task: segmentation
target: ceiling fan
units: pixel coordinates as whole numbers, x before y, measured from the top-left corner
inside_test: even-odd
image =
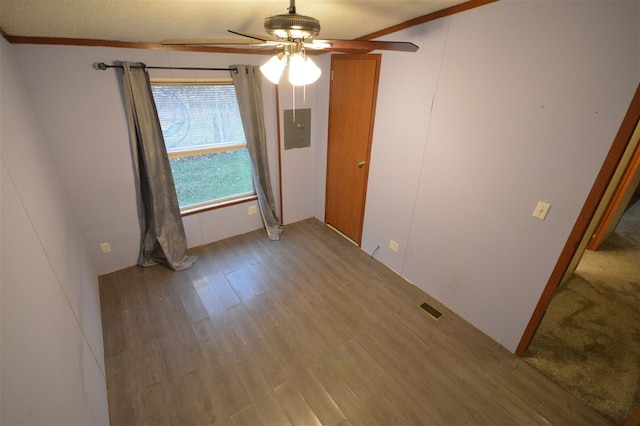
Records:
[[[315,82],[320,77],[320,70],[306,54],[306,49],[342,52],[347,53],[364,53],[376,50],[386,50],[410,52],[418,51],[418,46],[410,42],[355,40],[340,40],[334,39],[320,40],[316,39],[320,32],[320,22],[315,18],[296,13],[295,0],[290,0],[290,5],[286,14],[280,14],[265,18],[264,25],[265,30],[268,35],[260,35],[229,30],[230,33],[244,37],[244,39],[181,39],[163,40],[161,44],[170,45],[231,46],[250,49],[283,49],[260,68],[263,74],[271,81],[277,84],[286,66],[289,65],[289,81],[294,85],[303,85]]]

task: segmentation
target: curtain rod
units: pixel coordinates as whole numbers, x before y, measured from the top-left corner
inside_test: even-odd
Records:
[[[194,70],[217,71],[231,71],[235,73],[238,72],[237,68],[214,68],[192,67],[175,67],[153,66],[146,66],[143,68],[152,69],[156,69],[179,70]],[[108,65],[103,62],[99,62],[94,64],[94,68],[101,70],[105,70],[109,68],[123,68],[123,65]]]

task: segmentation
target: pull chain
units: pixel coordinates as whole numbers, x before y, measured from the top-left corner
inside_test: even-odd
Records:
[[[293,101],[293,110],[292,115],[294,124],[296,121],[296,106],[295,108],[296,103],[295,90],[295,86],[292,85]],[[306,94],[306,85],[307,84],[303,85],[303,106],[306,107],[306,99],[307,101]]]
[[[303,85],[303,106],[306,107],[306,85],[307,84]]]

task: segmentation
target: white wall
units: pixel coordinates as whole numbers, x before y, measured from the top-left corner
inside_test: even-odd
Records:
[[[501,1],[406,30],[384,39],[410,40],[421,46],[417,54],[384,53],[379,91],[362,249],[370,253],[379,245],[378,258],[510,350],[515,349],[612,142],[639,81],[639,2],[563,2]],[[544,223],[530,215],[539,199],[553,205]],[[390,238],[400,243],[400,252],[396,254],[387,249]]]
[[[286,72],[278,86],[279,94],[279,102],[281,111],[292,109],[302,109],[307,108],[311,109],[311,142],[309,147],[284,150],[284,139],[281,144],[282,166],[283,219],[285,224],[291,223],[312,217],[324,218],[324,191],[326,180],[326,158],[328,114],[328,96],[330,77],[330,55],[312,56],[313,61],[324,70],[318,82],[305,88],[299,87],[293,88],[286,80]],[[280,138],[284,138],[283,112],[280,116],[282,133]],[[295,105],[293,98],[295,93]]]
[[[416,54],[383,52],[362,247],[370,253],[379,246],[377,257],[509,349],[514,350],[581,208],[638,83],[640,65],[638,1],[501,1],[396,33],[383,39],[412,40],[421,47]],[[14,49],[39,121],[79,226],[98,274],[136,264],[139,236],[128,136],[116,70],[95,71],[90,64],[118,60],[143,61],[150,65],[195,66],[226,66],[236,63],[262,64],[266,59],[263,55],[233,55],[68,46],[14,45]],[[284,219],[287,224],[313,215],[323,220],[330,57],[322,54],[317,61],[324,71],[321,80],[307,90],[308,104],[312,109],[312,147],[282,151]],[[261,227],[258,216],[248,216],[246,204],[184,218],[190,247]],[[277,134],[274,86],[265,81],[264,90],[272,170],[277,170]],[[539,199],[553,205],[544,223],[530,216]],[[290,86],[279,86],[281,110],[292,108]],[[100,255],[99,242],[110,241],[114,253]],[[391,238],[400,244],[399,254],[387,249]],[[278,174],[273,172],[274,190],[278,191]],[[296,106],[303,106],[299,91]]]
[[[136,49],[103,48],[68,46],[16,45],[15,50],[40,122],[47,133],[54,161],[60,167],[62,180],[68,192],[70,207],[77,213],[78,225],[88,245],[91,257],[100,275],[134,265],[138,256],[140,235],[128,133],[120,86],[121,71],[111,69],[104,71],[95,70],[91,65],[97,62],[132,61],[143,62],[150,66],[199,67],[227,67],[234,64],[262,64],[269,58],[263,55],[212,54],[208,53],[151,51]],[[248,203],[233,206],[185,217],[184,222],[189,248],[261,228],[260,215],[248,216]],[[279,198],[276,90],[275,86],[265,80],[263,87],[270,167],[275,197]],[[228,72],[150,70],[151,77],[228,77]],[[306,184],[308,170],[299,178],[294,170],[290,180],[300,187]],[[100,242],[110,242],[112,253],[102,255],[99,246]],[[312,158],[296,162],[305,171],[305,162],[312,162]],[[304,218],[314,214],[310,211],[298,214]],[[285,210],[293,211],[297,210],[294,204]],[[289,188],[294,194],[301,191],[295,188]]]
[[[0,424],[108,424],[108,418],[98,283],[97,274],[87,254],[82,235],[78,230],[56,167],[52,161],[47,139],[36,117],[12,48],[4,39],[0,39],[0,136],[1,146],[0,181],[2,185],[1,202],[1,251],[2,256],[0,314],[1,329],[0,372],[2,392],[0,402]]]

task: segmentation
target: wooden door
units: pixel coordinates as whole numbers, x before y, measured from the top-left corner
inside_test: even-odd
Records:
[[[366,195],[370,153],[373,131],[381,55],[332,55],[329,112],[328,147],[325,222],[335,228],[360,245],[361,241]]]
[[[601,219],[597,226],[587,247],[587,249],[595,251],[614,231],[623,214],[640,187],[640,145],[636,140],[636,146],[631,159],[628,164],[609,202]],[[640,127],[639,123],[633,136],[635,137]]]

